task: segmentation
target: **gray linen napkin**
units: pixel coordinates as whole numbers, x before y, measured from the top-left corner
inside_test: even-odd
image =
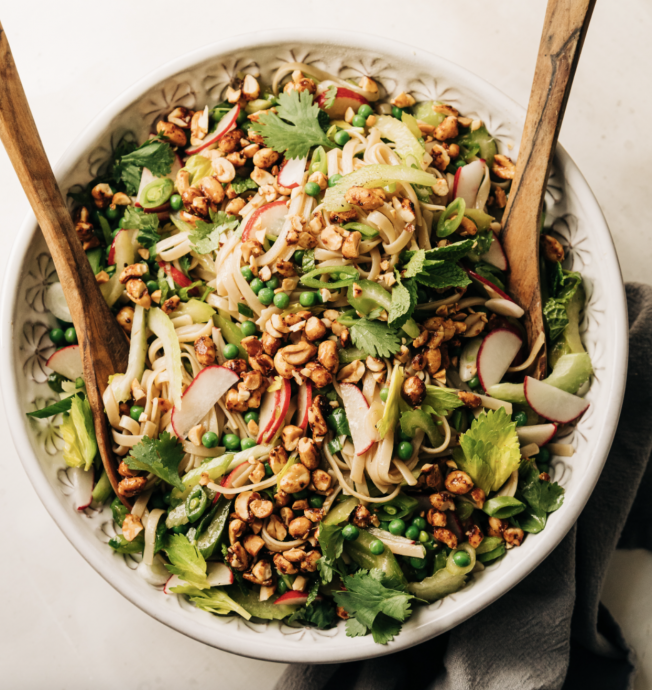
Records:
[[[625,690],[632,687],[635,669],[633,652],[623,638],[619,627],[599,600],[608,563],[615,548],[652,548],[652,463],[648,464],[652,450],[652,369],[649,364],[652,348],[652,287],[639,284],[627,284],[630,337],[629,367],[624,405],[615,440],[601,477],[579,520],[555,551],[534,572],[497,602],[446,634],[408,650],[365,662],[317,666],[290,665],[274,690],[575,690],[585,687],[594,690]]]

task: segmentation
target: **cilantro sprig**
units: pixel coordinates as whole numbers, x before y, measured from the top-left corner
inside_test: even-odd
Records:
[[[184,455],[183,445],[167,432],[162,432],[158,439],[152,439],[146,436],[139,443],[132,447],[130,454],[123,459],[130,469],[146,471],[154,474],[169,484],[184,492],[185,487],[179,476],[178,467]]]
[[[397,331],[393,328],[381,322],[364,319],[358,319],[350,328],[350,334],[353,344],[357,347],[373,357],[389,357],[399,351],[401,347],[401,339]]]
[[[277,113],[268,112],[260,116],[259,121],[252,125],[251,129],[263,138],[267,146],[289,158],[302,158],[307,156],[311,148],[319,145],[332,148],[333,142],[327,138],[319,122],[320,109],[313,101],[313,96],[307,91],[292,91],[288,93],[281,93],[278,98]]]

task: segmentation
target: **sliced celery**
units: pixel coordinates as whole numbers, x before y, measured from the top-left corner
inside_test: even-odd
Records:
[[[175,406],[181,407],[182,387],[182,373],[181,352],[178,338],[173,324],[168,316],[158,308],[150,308],[148,315],[148,328],[162,341],[164,352],[166,359],[166,367],[169,378],[169,385],[170,397]]]
[[[416,164],[420,169],[425,150],[413,132],[411,127],[416,127],[416,131],[419,132],[416,122],[411,115],[403,114],[404,121],[400,121],[393,117],[385,115],[379,116],[375,126],[379,129],[381,136],[394,142],[395,144],[395,151],[402,160],[409,165]],[[406,121],[409,117],[410,121]]]
[[[194,298],[193,298],[186,302],[180,303],[173,313],[173,317],[188,315],[191,316],[194,323],[208,323],[215,314],[215,310],[206,303]]]
[[[347,299],[350,305],[357,311],[366,315],[379,307],[383,309],[389,313],[392,299],[391,294],[380,285],[375,282],[367,280],[362,280],[355,283],[361,292],[358,296],[354,296],[354,290],[353,286],[349,287],[347,295]],[[402,327],[406,334],[412,338],[418,337],[420,331],[414,320],[410,318]],[[347,325],[340,319],[337,320],[343,325]]]
[[[141,380],[144,370],[147,351],[147,331],[144,308],[137,304],[134,309],[134,315],[132,329],[127,370],[124,376],[117,376],[112,380],[111,385],[118,404],[127,401],[131,395],[131,383],[136,379]]]
[[[445,119],[446,115],[442,113],[433,111],[434,101],[425,101],[416,104],[412,109],[415,118],[430,125],[437,127]]]

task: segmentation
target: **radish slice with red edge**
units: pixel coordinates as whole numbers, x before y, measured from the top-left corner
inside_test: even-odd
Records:
[[[475,284],[485,290],[490,299],[503,299],[514,302],[509,296],[489,280],[469,269],[464,268],[468,275]]]
[[[525,445],[533,443],[540,447],[544,446],[552,440],[557,430],[557,424],[553,423],[541,424],[519,427],[516,429],[520,444]]]
[[[477,373],[484,390],[488,390],[492,386],[500,382],[522,347],[523,339],[513,331],[505,328],[499,328],[490,332],[483,340],[478,353],[477,362]]]
[[[288,189],[293,189],[297,187],[302,183],[306,167],[307,157],[302,158],[286,159],[280,169],[278,176],[278,183],[279,185]]]
[[[361,105],[368,104],[368,100],[361,95],[349,89],[342,87],[337,87],[336,95],[333,104],[329,109],[325,107],[328,98],[326,90],[317,97],[316,102],[318,106],[326,111],[331,119],[342,119],[350,106],[356,113]]]
[[[299,388],[297,404],[296,424],[303,430],[305,431],[308,425],[308,413],[312,404],[313,396],[313,388],[311,380],[306,380],[304,384]]]
[[[524,394],[529,405],[536,413],[552,422],[567,424],[579,418],[588,408],[589,404],[586,400],[531,377],[526,377],[524,381]]]
[[[488,251],[480,256],[481,260],[494,266],[502,271],[508,271],[508,261],[505,253],[499,240],[494,235]]]
[[[280,389],[270,392],[266,392],[263,398],[259,414],[259,435],[257,440],[257,444],[268,443],[273,437],[282,425],[289,408],[291,397],[291,386],[289,380],[283,378]]]
[[[274,603],[276,605],[304,605],[309,596],[307,592],[302,592],[290,590],[279,596]],[[315,599],[316,601],[323,599],[319,594]]]
[[[463,198],[467,208],[473,208],[477,197],[478,191],[483,180],[485,169],[485,163],[481,160],[476,160],[457,169],[454,180],[453,187],[453,198]]]
[[[47,360],[46,365],[56,373],[73,381],[80,377],[83,377],[83,369],[79,344],[74,344],[58,350]]]
[[[203,141],[199,144],[186,149],[186,154],[191,155],[197,154],[213,144],[217,143],[225,134],[235,127],[240,110],[239,105],[235,105],[219,122],[215,131],[207,135]]]
[[[94,470],[92,466],[87,471],[80,467],[71,467],[66,471],[72,483],[72,491],[73,503],[76,510],[81,511],[89,507],[92,501],[92,492],[94,485]]]
[[[370,437],[367,431],[365,421],[369,410],[369,406],[361,390],[353,384],[349,383],[342,383],[339,387],[351,433],[356,454],[359,456],[363,454],[375,443],[374,439]]]
[[[253,234],[259,230],[264,229],[267,235],[278,236],[280,233],[288,213],[287,201],[283,199],[265,205],[255,211],[249,218],[242,234],[242,242],[253,239]]]
[[[188,287],[193,283],[185,274],[180,271],[169,262],[158,261],[158,265],[173,279],[174,283],[182,287]]]

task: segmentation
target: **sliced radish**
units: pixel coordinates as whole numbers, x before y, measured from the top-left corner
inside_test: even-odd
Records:
[[[505,316],[510,316],[516,318],[521,318],[525,312],[519,305],[512,301],[501,298],[488,299],[484,306],[495,313]]]
[[[229,474],[222,478],[220,485],[227,488],[231,488],[234,484],[245,472],[251,466],[248,461],[244,461],[232,470]],[[214,502],[216,502],[219,498],[220,494],[218,493],[216,494]]]
[[[201,370],[182,395],[180,409],[176,406],[172,409],[171,421],[175,434],[180,438],[185,438],[190,430],[201,421],[201,420],[229,389],[239,381],[239,377],[236,373],[225,367],[214,365]]]
[[[92,466],[87,471],[80,467],[71,467],[68,471],[68,475],[73,485],[73,493],[72,491],[73,503],[76,510],[81,511],[89,507],[92,501],[92,492],[94,484],[94,470]]]
[[[215,131],[207,135],[201,144],[186,149],[186,154],[191,155],[197,154],[211,145],[216,143],[228,132],[235,127],[237,118],[240,111],[239,105],[235,105],[220,121]]]
[[[208,584],[212,587],[233,584],[234,578],[232,571],[223,563],[215,563],[211,562],[207,564],[207,578]]]
[[[570,423],[582,415],[589,408],[589,403],[583,399],[543,382],[527,376],[524,381],[524,392],[527,402],[537,414],[553,422],[564,424]]]
[[[120,272],[128,265],[133,264],[135,259],[135,250],[133,240],[134,231],[130,229],[122,229],[116,235],[112,242],[107,261],[109,265],[116,265]]]
[[[528,426],[518,427],[516,431],[521,445],[535,444],[540,447],[544,446],[552,440],[557,430],[557,425],[553,423]]]
[[[308,423],[308,413],[312,404],[313,392],[312,382],[310,380],[306,380],[306,382],[299,388],[297,406],[297,413],[296,418],[297,424],[302,430],[306,430]]]
[[[274,603],[276,605],[303,605],[308,598],[308,593],[291,590],[281,595]],[[321,600],[322,597],[318,595],[314,600]]]
[[[253,238],[254,233],[264,229],[266,233],[277,237],[280,233],[288,213],[288,209],[286,200],[280,200],[265,205],[255,211],[250,217],[242,233],[242,240],[243,242]]]
[[[367,99],[353,91],[343,87],[337,87],[336,95],[332,106],[328,110],[325,106],[328,99],[327,91],[325,91],[317,97],[316,102],[318,106],[326,111],[330,118],[335,119],[342,119],[350,106],[356,113],[362,104],[368,104]]]
[[[369,406],[361,390],[353,384],[349,383],[341,383],[340,390],[346,413],[356,454],[359,456],[365,453],[375,442],[367,432],[365,421],[369,410]]]
[[[457,169],[454,180],[453,187],[453,198],[463,198],[467,208],[473,208],[476,200],[477,195],[485,173],[485,163],[481,160],[476,160]]]
[[[45,294],[45,305],[48,311],[53,314],[56,318],[68,323],[72,323],[72,317],[66,301],[61,283],[57,282],[48,287]]]
[[[513,302],[513,300],[509,296],[490,281],[471,270],[465,269],[468,275],[478,286],[483,288],[487,293],[490,299],[504,299]]]
[[[278,176],[278,183],[279,185],[288,189],[292,189],[297,187],[302,183],[306,167],[307,157],[302,158],[286,159],[280,169]]]
[[[506,255],[499,240],[494,236],[488,251],[480,256],[482,260],[494,266],[503,271],[507,271],[509,266]]]
[[[490,387],[500,382],[520,350],[524,340],[512,331],[505,328],[499,328],[490,332],[483,340],[478,353],[477,364],[477,374],[485,391]]]
[[[372,527],[368,529],[370,534],[384,543],[393,554],[407,556],[405,557],[425,558],[425,549],[423,545],[417,543],[413,540],[404,537],[393,535],[388,531]]]
[[[164,586],[164,593],[169,595],[172,594],[177,594],[172,591],[171,592],[172,588],[186,584],[178,575],[174,574],[168,579]]]
[[[172,278],[174,282],[181,287],[187,287],[191,285],[192,281],[188,277],[169,262],[158,261],[158,265]]]
[[[462,351],[459,361],[459,375],[462,382],[466,382],[472,379],[477,374],[477,361],[478,353],[482,343],[483,338],[477,337],[469,340]]]
[[[170,578],[170,574],[165,567],[160,555],[154,557],[152,565],[148,565],[143,561],[139,564],[136,570],[145,581],[154,586],[166,585]]]
[[[45,365],[54,371],[54,372],[74,381],[78,378],[83,376],[83,369],[79,344],[68,346],[56,351],[47,361]]]
[[[289,380],[283,379],[280,390],[265,393],[260,409],[259,418],[259,435],[257,440],[257,444],[268,443],[273,437],[282,425],[289,408],[291,397],[291,386]]]

